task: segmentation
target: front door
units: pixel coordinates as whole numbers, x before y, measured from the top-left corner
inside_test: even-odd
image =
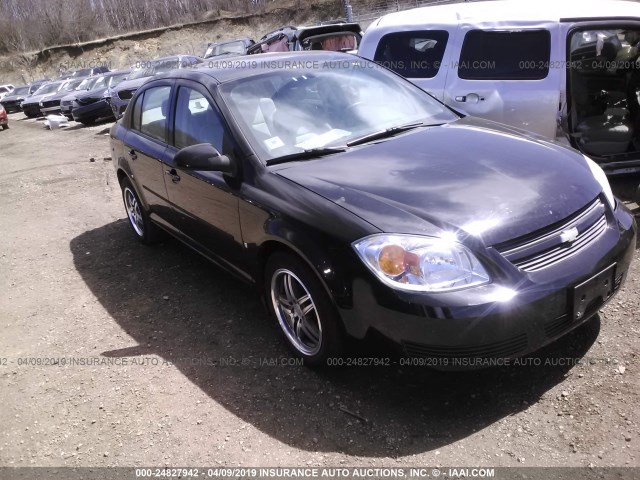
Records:
[[[191,243],[214,260],[222,263],[236,271],[242,252],[242,241],[238,211],[238,200],[234,180],[219,172],[198,171],[179,167],[172,160],[179,149],[196,144],[209,143],[224,155],[232,156],[237,155],[232,139],[216,106],[206,89],[201,84],[184,80],[177,84],[175,108],[173,118],[173,139],[168,150],[168,162],[165,166],[165,179],[169,199],[174,209],[173,217],[176,225]]]

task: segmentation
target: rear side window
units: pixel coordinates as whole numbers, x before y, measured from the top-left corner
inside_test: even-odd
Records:
[[[166,127],[169,105],[169,99],[171,90],[171,86],[162,86],[160,87],[155,87],[145,90],[142,102],[140,126],[140,131],[156,139],[166,142]]]
[[[449,35],[447,31],[439,30],[431,31],[416,31],[391,33],[383,36],[379,43],[374,56],[374,61],[390,69],[403,76],[410,78],[432,78],[436,76],[441,65]]]
[[[538,80],[546,78],[549,71],[550,49],[551,42],[549,30],[523,31],[491,31],[474,30],[468,32],[465,37],[458,67],[458,75],[460,79],[479,80]]]

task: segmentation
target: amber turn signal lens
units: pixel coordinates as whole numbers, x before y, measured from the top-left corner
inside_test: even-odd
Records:
[[[378,259],[380,269],[386,274],[391,276],[395,276],[399,275],[405,271],[405,251],[402,247],[395,245],[387,245],[381,249]]]

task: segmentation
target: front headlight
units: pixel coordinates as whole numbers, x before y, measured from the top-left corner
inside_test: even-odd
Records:
[[[385,284],[396,289],[411,291],[442,292],[463,289],[489,283],[490,277],[478,259],[464,246],[453,239],[402,235],[376,234],[353,243],[353,247],[370,270]]]
[[[585,155],[583,155],[594,177],[598,182],[601,186],[604,194],[612,209],[614,209],[616,205],[615,197],[614,196],[610,184],[606,175],[602,168],[595,162],[591,159]]]

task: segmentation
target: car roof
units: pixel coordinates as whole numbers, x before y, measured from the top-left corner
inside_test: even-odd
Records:
[[[312,66],[316,64],[320,65],[325,62],[338,62],[369,61],[359,57],[345,53],[324,51],[303,51],[298,52],[266,53],[253,56],[248,61],[245,56],[235,58],[242,58],[242,61],[232,62],[233,68],[214,67],[212,62],[196,68],[174,70],[153,77],[154,80],[173,78],[184,78],[204,82],[208,82],[212,80],[216,83],[224,83],[243,78],[248,78],[272,71],[282,71],[283,68],[287,68],[287,61],[291,68]]]
[[[538,0],[534,2],[527,2],[520,0],[495,0],[485,1],[429,6],[392,13],[381,17],[373,26],[383,26],[429,24],[455,24],[467,22],[486,23],[491,24],[505,21],[550,22],[558,22],[565,19],[589,18],[600,19],[620,17],[640,16],[640,4],[634,1],[614,0]]]

